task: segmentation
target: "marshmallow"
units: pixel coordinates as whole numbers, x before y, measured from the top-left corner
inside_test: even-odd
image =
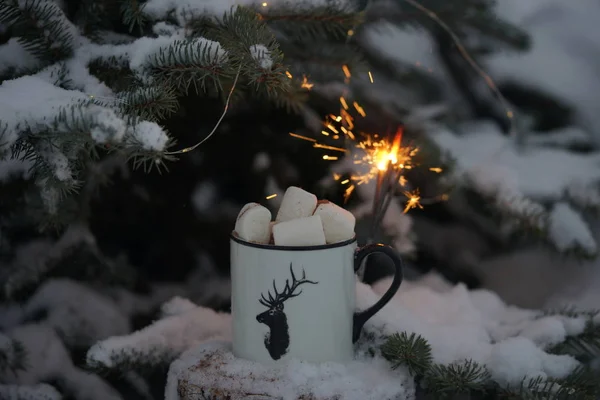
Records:
[[[277,222],[282,222],[300,218],[308,217],[312,215],[317,204],[317,197],[313,194],[306,191],[298,187],[290,186],[286,191],[283,197],[276,219]]]
[[[270,238],[269,240],[269,244],[274,244],[273,230],[273,226],[277,223],[275,221],[271,221],[269,224],[269,234]]]
[[[295,219],[278,223],[273,226],[273,232],[274,244],[278,246],[307,246],[322,245],[326,244],[325,236],[320,215],[313,216]]]
[[[235,226],[235,231],[240,238],[247,241],[265,244],[268,244],[270,239],[271,233],[270,225],[271,219],[271,212],[265,207],[257,203],[249,203],[244,206],[238,215]]]
[[[320,215],[327,244],[340,242],[351,239],[355,236],[355,218],[353,214],[345,209],[329,201],[320,201],[314,213],[315,216]]]

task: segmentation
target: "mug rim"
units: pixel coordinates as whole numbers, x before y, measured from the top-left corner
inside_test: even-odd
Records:
[[[250,242],[244,240],[240,238],[235,235],[235,230],[230,235],[231,240],[232,240],[239,244],[249,247],[260,248],[260,249],[280,251],[307,251],[324,250],[342,247],[346,246],[353,243],[357,241],[356,235],[351,239],[340,242],[322,245],[296,246],[280,246],[269,244],[265,244]]]

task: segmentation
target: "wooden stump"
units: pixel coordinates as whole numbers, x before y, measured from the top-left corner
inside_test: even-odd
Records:
[[[270,366],[239,359],[232,356],[229,342],[207,342],[192,350],[185,353],[171,365],[166,390],[166,400],[240,400],[245,399],[262,400],[395,400],[414,399],[414,387],[411,379],[406,373],[400,370],[393,371],[385,361],[379,358],[358,360],[346,365],[329,363],[317,365],[293,360],[286,363]]]

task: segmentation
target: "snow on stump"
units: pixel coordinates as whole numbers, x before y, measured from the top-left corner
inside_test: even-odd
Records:
[[[230,342],[214,341],[205,343],[185,353],[170,365],[165,396],[165,400],[240,400],[244,399],[267,400],[273,399],[290,400],[364,400],[372,399],[383,400],[414,399],[414,386],[408,374],[401,369],[392,370],[387,362],[380,358],[363,358],[346,365],[330,363],[317,365],[294,360],[274,366],[268,366],[246,360],[235,358],[231,352]]]

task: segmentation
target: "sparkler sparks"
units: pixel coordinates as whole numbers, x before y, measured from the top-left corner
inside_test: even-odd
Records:
[[[311,90],[314,85],[314,84],[309,82],[307,77],[305,76],[303,76],[303,80],[301,84],[301,88],[308,89],[306,90]]]
[[[372,181],[376,182],[375,196],[372,214],[373,219],[371,237],[372,238],[390,204],[392,198],[397,194],[406,197],[404,213],[412,209],[423,208],[422,202],[429,202],[444,200],[448,198],[422,199],[418,188],[410,188],[410,184],[404,175],[405,171],[418,167],[414,163],[414,158],[420,148],[407,145],[402,143],[403,135],[403,127],[398,128],[393,138],[376,134],[354,131],[356,117],[366,117],[366,113],[363,107],[356,101],[348,101],[343,95],[339,99],[340,107],[339,115],[328,114],[322,123],[321,138],[326,142],[293,133],[289,134],[299,139],[312,142],[312,148],[341,153],[339,155],[323,154],[322,159],[328,161],[334,161],[344,157],[352,157],[352,161],[359,171],[344,179],[338,174],[334,174],[333,178],[345,187],[344,192],[345,202],[353,194],[357,186],[366,184]],[[350,70],[345,64],[342,69],[347,82],[351,76]],[[438,167],[432,167],[427,169],[434,173],[441,173],[442,169]],[[369,71],[369,80],[373,82],[373,76]],[[355,111],[358,115],[350,115]]]

